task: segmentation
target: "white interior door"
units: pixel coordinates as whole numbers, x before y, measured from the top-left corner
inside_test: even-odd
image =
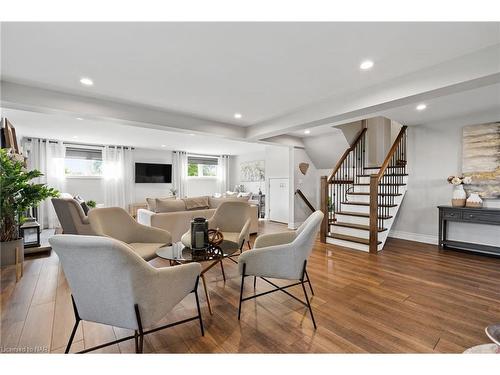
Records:
[[[288,223],[289,215],[289,183],[288,178],[269,178],[269,219],[277,222]]]

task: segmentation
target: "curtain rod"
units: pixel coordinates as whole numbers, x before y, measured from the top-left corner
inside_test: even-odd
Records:
[[[100,144],[84,143],[68,142],[62,141],[63,144],[71,146],[71,145],[76,146],[84,146],[105,147],[105,146],[112,147],[118,147],[129,148],[133,150],[136,148],[131,146],[117,145],[104,145]],[[27,141],[38,140],[44,142],[54,143],[58,143],[60,141],[48,139],[50,140],[33,137],[25,137]]]

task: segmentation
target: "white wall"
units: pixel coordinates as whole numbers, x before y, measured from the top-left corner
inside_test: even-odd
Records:
[[[269,178],[290,178],[289,147],[281,146],[266,146],[264,152],[258,152],[248,153],[236,156],[230,157],[230,186],[232,190],[236,184],[243,184],[247,192],[258,193],[259,187],[264,195],[266,194],[266,217],[268,217],[269,201],[269,197],[266,191],[268,191],[269,182]],[[265,160],[265,176],[266,180],[263,182],[240,182],[240,163],[247,161],[254,161],[257,160]],[[289,179],[290,192],[292,193],[293,186]]]
[[[230,181],[229,185],[231,190],[234,190],[235,185],[243,184],[245,187],[245,191],[254,193],[258,193],[259,187],[264,195],[266,191],[266,182],[242,182],[240,179],[240,164],[243,162],[263,160],[265,161],[265,168],[266,178],[268,173],[267,166],[268,162],[266,158],[266,151],[263,152],[257,152],[247,153],[240,155],[235,156],[231,156],[229,165],[230,171],[229,181]]]
[[[336,163],[349,146],[343,131],[340,129],[332,129],[331,133],[324,134],[312,137],[308,137],[304,138],[305,150],[317,168],[328,168],[333,169]]]
[[[466,125],[478,124],[498,121],[500,117],[500,110],[474,115],[461,118],[417,126],[409,126],[408,131],[408,190],[391,231],[390,236],[405,238],[424,242],[437,243],[438,225],[438,205],[451,205],[452,186],[447,183],[446,178],[451,175],[461,174],[462,156],[462,127]],[[500,231],[498,226],[492,226],[475,224],[451,223],[449,229],[449,238],[459,240],[476,241],[480,243],[500,246]],[[500,207],[500,200],[485,200],[485,206],[494,207]]]

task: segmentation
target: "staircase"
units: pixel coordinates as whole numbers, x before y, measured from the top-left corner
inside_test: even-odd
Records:
[[[362,129],[351,146],[346,150],[329,177],[322,177],[322,192],[321,196],[322,210],[326,213],[321,235],[324,242],[367,252],[375,253],[383,248],[389,232],[406,192],[408,176],[407,171],[406,142],[406,133],[407,127],[403,125],[384,161],[381,166],[366,166],[365,143],[367,128]]]

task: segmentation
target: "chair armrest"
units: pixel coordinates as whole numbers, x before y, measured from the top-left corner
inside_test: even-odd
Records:
[[[238,265],[240,275],[243,275],[243,265],[245,265],[245,275],[257,276],[288,279],[299,279],[301,276],[301,269],[297,265],[293,251],[292,244],[280,245],[246,251],[239,256]]]
[[[295,231],[290,231],[286,232],[282,232],[269,234],[265,234],[258,237],[257,238],[254,244],[254,249],[267,247],[286,244],[291,243],[295,239],[296,235]]]
[[[145,209],[138,209],[137,212],[137,222],[143,225],[151,226],[151,217],[156,214],[155,213],[155,212]]]
[[[167,231],[162,229],[151,227],[137,223],[136,222],[133,228],[131,228],[133,232],[130,237],[131,238],[130,242],[147,243],[155,243],[172,244],[172,238],[171,234]]]
[[[136,291],[136,299],[140,307],[146,307],[140,310],[141,316],[144,326],[148,327],[156,323],[161,319],[189,294],[194,290],[196,284],[196,280],[199,276],[201,271],[201,265],[198,263],[190,263],[173,267],[157,268],[149,266],[149,277],[138,280],[140,286]]]
[[[241,231],[239,236],[239,240],[238,244],[241,246],[244,241],[249,241],[250,237],[250,231],[251,219],[248,219],[245,223],[245,224]]]

